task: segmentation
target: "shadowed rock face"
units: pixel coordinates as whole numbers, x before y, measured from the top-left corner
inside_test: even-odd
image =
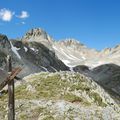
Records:
[[[6,35],[4,35],[0,34],[0,49],[2,49],[3,50],[4,48],[4,52],[8,53],[10,49],[11,48],[10,43]]]
[[[8,75],[7,72],[1,69],[0,70],[0,83],[7,78]]]
[[[75,67],[72,69],[76,72],[85,72],[89,71],[89,67],[84,65],[80,65]]]
[[[92,70],[92,76],[94,79],[96,81],[105,88],[112,91],[116,93],[120,96],[120,66],[113,64],[104,64],[106,65],[102,65],[97,67]]]
[[[0,34],[0,68],[1,66],[4,70],[5,68],[5,58],[10,51],[11,49],[10,43],[6,35],[4,35]]]
[[[91,78],[95,81],[102,87],[107,91],[108,91],[109,94],[116,98],[117,98],[119,99],[115,99],[119,101],[120,104],[119,98],[120,100],[120,66],[113,64],[104,64],[92,69],[90,69],[86,66],[82,65],[74,67],[73,69],[76,73],[77,72],[81,73]]]
[[[0,61],[0,67],[5,68],[5,57],[3,53],[5,52],[2,51],[8,51],[6,52],[5,53],[6,55],[9,54],[13,57],[12,58],[13,67],[19,66],[23,68],[22,72],[20,74],[21,77],[34,73],[42,71],[47,71],[51,72],[60,71],[60,70],[62,71],[69,70],[69,69],[62,61],[58,59],[54,52],[48,48],[40,42],[33,41],[27,42],[22,41],[14,40],[9,41],[6,36],[2,36],[0,42],[1,49],[0,54],[1,56]],[[38,33],[37,36],[39,35]]]
[[[21,59],[18,60],[21,61],[22,61],[24,65],[23,65],[25,68],[26,69],[25,72],[28,72],[30,75],[30,71],[32,73],[43,71],[47,71],[51,72],[68,70],[69,68],[62,63],[63,62],[59,60],[56,56],[54,52],[50,50],[42,44],[37,42],[32,42],[24,43],[21,41],[17,42],[19,41],[12,41],[12,43],[18,50],[19,48],[18,52],[21,58]]]

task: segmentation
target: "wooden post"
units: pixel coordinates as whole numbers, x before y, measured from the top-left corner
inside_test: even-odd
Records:
[[[11,80],[8,84],[8,120],[15,120],[15,106],[14,93],[14,80]],[[8,55],[7,58],[7,71],[10,72],[12,71],[12,63],[11,56]]]

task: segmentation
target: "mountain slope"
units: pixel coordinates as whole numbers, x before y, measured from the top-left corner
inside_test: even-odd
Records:
[[[79,42],[73,39],[69,39],[65,40],[57,42],[54,43],[53,47],[57,56],[58,56],[58,58],[62,60],[66,65],[70,67],[74,67],[78,65],[86,65],[90,67],[91,68],[93,68],[103,64],[113,63],[119,65],[120,65],[120,61],[119,63],[120,57],[120,45],[115,46],[117,47],[112,48],[108,48],[101,51],[97,51],[93,49],[91,49],[87,47],[83,44],[82,44]]]
[[[13,66],[21,66],[23,68],[23,72],[22,70],[21,75],[22,77],[28,75],[32,73],[34,73],[42,71],[48,71],[53,72],[63,70],[69,70],[69,68],[68,67],[64,65],[64,63],[57,58],[54,52],[49,49],[44,45],[41,43],[35,41],[27,42],[20,41],[16,40],[13,40],[9,41],[6,36],[2,35],[1,34],[0,45],[1,53],[0,51],[1,57],[1,67],[4,68],[5,68],[5,56],[2,56],[3,53],[7,54],[11,54],[13,61]]]
[[[78,65],[84,65],[82,64],[92,66],[92,61],[91,64],[88,64],[90,60],[94,59],[94,55],[95,57],[98,53],[98,52],[92,49],[87,48],[86,46],[73,39],[68,39],[64,41],[59,41],[54,43],[53,46],[53,50],[54,48],[55,52],[59,59],[61,59],[66,65],[70,67],[74,67]]]
[[[25,120],[45,120],[43,119],[50,120],[66,120],[64,119],[72,120],[70,119],[77,120],[84,120],[82,119],[89,120],[93,119],[102,120],[100,119],[109,120],[119,120],[120,116],[120,109],[116,102],[111,98],[109,94],[105,92],[102,88],[91,79],[81,74],[72,72],[58,72],[54,73],[43,72],[36,74],[25,77],[23,82],[18,86],[17,86],[15,90],[16,102],[16,119]],[[4,101],[6,101],[6,97],[4,96],[0,101],[0,119],[3,119],[6,113],[6,107],[7,103]]]
[[[120,96],[120,66],[118,66],[114,64],[104,64],[106,65],[102,65],[97,67],[92,70],[92,76],[94,79],[95,80],[101,85],[105,88],[112,91],[116,93]]]

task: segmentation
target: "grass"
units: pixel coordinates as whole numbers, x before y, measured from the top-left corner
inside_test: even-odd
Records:
[[[46,116],[45,118],[42,119],[45,120],[55,120],[54,117],[49,115],[50,116]]]
[[[60,75],[58,74],[53,75],[49,76],[46,76],[49,74],[45,73],[43,73],[39,75],[36,75],[30,78],[28,83],[20,86],[15,90],[15,93],[16,99],[48,99],[48,100],[51,99],[56,100],[63,99],[70,102],[81,102],[85,104],[86,105],[90,105],[90,102],[89,102],[83,98],[79,96],[77,96],[73,94],[71,94],[71,92],[76,90],[81,92],[84,91],[88,94],[89,94],[90,97],[94,99],[94,102],[101,106],[105,106],[105,103],[103,103],[102,99],[99,94],[94,92],[90,92],[91,90],[90,86],[88,86],[85,82],[83,78],[82,78],[78,75],[69,78],[68,79],[66,75],[66,73],[64,77],[67,79],[62,80]],[[26,90],[28,84],[35,87],[36,91],[35,93],[31,91]],[[69,92],[67,92],[67,88],[69,88]],[[77,79],[79,81],[74,81]]]
[[[51,73],[41,73],[27,78],[26,82],[22,84],[15,89],[15,99],[18,100],[37,100],[41,99],[50,100],[64,100],[73,103],[78,103],[87,107],[93,104],[96,104],[102,107],[105,107],[106,105],[103,101],[102,97],[96,92],[91,90],[94,89],[87,83],[86,79],[78,74],[70,75],[65,74],[67,73],[62,74],[62,75],[58,73],[53,74]],[[30,109],[27,105],[28,108],[26,108],[23,106],[18,108],[17,108],[18,110],[16,111],[21,111],[21,115],[19,117],[20,120],[31,120],[39,117],[40,112],[41,113],[46,117],[42,119],[45,120],[54,120],[52,113],[51,113],[45,108],[37,107],[34,109],[31,108],[30,113],[29,115],[26,113],[22,113],[22,111],[24,111],[24,109]],[[0,99],[0,109],[3,110],[4,113],[6,113],[5,109],[3,105],[1,105],[3,103],[2,101],[6,101],[7,99],[7,95],[2,96]],[[31,87],[31,91],[27,89],[28,85],[32,86],[35,90],[34,92]],[[94,102],[88,101],[90,100],[86,98],[89,97]],[[76,91],[80,94],[75,94],[75,92]],[[82,95],[83,91],[86,94]],[[72,110],[69,110],[69,112],[72,112]],[[83,95],[88,95],[87,97]],[[5,103],[7,102],[4,102]]]
[[[74,103],[75,102],[83,102],[83,99],[73,94],[68,93],[64,95],[64,99],[67,101]]]
[[[94,97],[94,102],[98,104],[99,106],[106,107],[106,105],[103,101],[102,97],[97,93],[95,92],[91,92],[90,95],[93,99]]]
[[[24,113],[22,113],[19,117],[20,120],[32,120],[33,118],[37,120],[39,116],[39,114],[45,112],[46,110],[46,109],[41,107],[37,107],[34,109],[30,110],[30,112],[28,114]],[[31,113],[32,113],[32,114],[31,115]],[[48,115],[49,115],[49,114],[48,113]]]
[[[79,76],[73,76],[73,78],[70,78],[72,77],[62,80],[60,75],[58,74],[52,75],[54,76],[50,75],[52,76],[42,77],[48,74],[41,74],[43,75],[39,75],[33,76],[33,77],[29,79],[29,81],[26,85],[22,85],[17,88],[15,93],[16,97],[16,99],[46,99],[50,100],[48,99],[56,100],[63,99],[70,102],[82,102],[86,104],[87,106],[87,100],[84,100],[80,97],[73,94],[70,94],[71,91],[79,90],[86,91],[90,91],[90,87],[85,84],[85,82],[83,82]],[[27,91],[26,88],[27,88],[27,84],[31,84],[30,85],[35,87],[36,92],[35,93],[31,91]],[[70,88],[69,93],[67,93],[67,88]],[[79,79],[79,82],[76,84],[76,79]],[[68,76],[63,76],[66,77]],[[74,82],[75,84],[73,84]]]

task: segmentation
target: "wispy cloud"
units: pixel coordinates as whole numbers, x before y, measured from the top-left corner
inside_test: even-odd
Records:
[[[27,23],[23,22],[25,21],[21,22],[22,25],[23,23],[23,25]]]
[[[15,13],[5,8],[1,9],[0,10],[0,19],[7,22],[11,21],[13,17],[14,14]]]
[[[22,22],[16,23],[14,24],[19,25],[25,25],[27,23],[23,21]]]
[[[20,15],[17,16],[17,17],[22,19],[30,17],[29,16],[29,15],[27,11],[22,11]]]

